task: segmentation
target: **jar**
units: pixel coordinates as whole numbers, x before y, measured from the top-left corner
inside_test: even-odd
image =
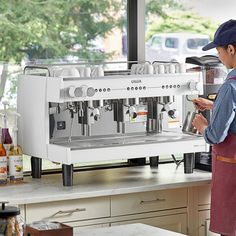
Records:
[[[9,236],[23,236],[23,227],[24,223],[22,218],[20,216],[20,209],[16,207],[10,206],[6,206],[6,203],[9,203],[7,202],[0,202],[2,206],[1,205],[0,212],[0,235]]]

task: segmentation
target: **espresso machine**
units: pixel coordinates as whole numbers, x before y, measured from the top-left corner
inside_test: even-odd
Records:
[[[146,63],[133,63],[131,69],[126,71],[108,71],[105,64],[99,65],[94,64],[38,65],[26,66],[22,75],[18,78],[17,107],[18,111],[21,115],[19,122],[18,140],[25,154],[31,156],[32,172],[32,178],[41,178],[41,160],[45,159],[62,164],[63,182],[64,187],[73,185],[73,165],[79,163],[135,159],[177,153],[184,153],[185,173],[191,173],[192,169],[189,165],[195,153],[206,151],[206,144],[202,136],[185,134],[181,131],[183,112],[183,101],[187,95],[203,95],[203,80],[201,72],[186,72],[184,64],[155,62],[154,64]]]
[[[203,94],[199,96],[213,101],[216,99],[218,91],[225,79],[228,73],[226,67],[222,64],[217,56],[209,55],[199,57],[190,57],[186,58],[186,63],[193,65],[189,71],[199,71],[202,73],[203,81]],[[212,152],[212,147],[210,144],[207,152],[195,153],[195,168],[210,171],[212,170],[212,157],[211,150]],[[211,116],[211,111],[207,110],[202,112],[203,116],[209,121]]]

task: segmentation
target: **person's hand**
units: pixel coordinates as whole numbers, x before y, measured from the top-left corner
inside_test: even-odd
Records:
[[[207,99],[203,98],[195,98],[197,99],[193,99],[192,101],[195,106],[197,110],[201,111],[208,110],[212,109],[213,105],[213,102]]]
[[[194,120],[193,118],[192,124],[202,135],[205,129],[208,125],[208,122],[206,118],[201,114],[196,114]]]

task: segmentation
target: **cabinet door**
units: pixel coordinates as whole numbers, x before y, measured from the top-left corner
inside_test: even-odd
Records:
[[[210,211],[208,210],[206,211],[200,211],[199,214],[199,236],[219,236],[219,234],[213,233],[209,231],[210,219]]]
[[[198,187],[198,204],[199,206],[204,205],[210,204],[210,199],[211,187],[210,185],[206,185],[204,186]]]
[[[187,214],[185,213],[181,214],[171,215],[165,216],[153,217],[149,218],[145,218],[145,216],[141,219],[131,220],[120,222],[111,223],[111,227],[113,225],[118,225],[134,223],[141,223],[156,227],[157,227],[180,233],[187,234]]]
[[[26,223],[30,223],[34,221],[38,221],[44,219],[52,221],[65,222],[76,221],[88,219],[95,219],[105,217],[110,217],[110,204],[109,197],[96,197],[98,198],[93,198],[73,200],[57,201],[48,203],[26,204]]]
[[[180,189],[175,189],[163,190],[147,192],[136,193],[120,195],[111,196],[111,216],[118,216],[134,214],[141,213],[149,212],[153,212],[161,210],[174,209],[187,207],[187,188],[178,188]]]
[[[25,205],[17,205],[19,206],[15,206],[18,207],[20,210],[20,216],[24,223],[25,221]]]

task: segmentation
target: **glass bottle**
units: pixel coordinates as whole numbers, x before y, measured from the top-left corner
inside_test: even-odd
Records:
[[[23,180],[23,153],[21,148],[17,143],[17,130],[18,132],[17,124],[17,120],[18,116],[21,116],[17,113],[14,113],[15,119],[15,124],[13,128],[13,143],[10,147],[8,155],[9,161],[9,173],[10,183],[15,183],[22,182]]]
[[[0,115],[2,116],[3,120],[2,136],[2,138],[1,140],[6,152],[7,160],[7,172],[9,175],[9,163],[8,154],[10,147],[10,146],[12,143],[12,139],[7,126],[8,117],[7,116],[7,106],[10,104],[6,101],[3,101],[2,103],[4,106],[4,111],[3,115],[1,112]]]
[[[0,185],[7,184],[7,158],[6,151],[2,143],[0,143]]]

